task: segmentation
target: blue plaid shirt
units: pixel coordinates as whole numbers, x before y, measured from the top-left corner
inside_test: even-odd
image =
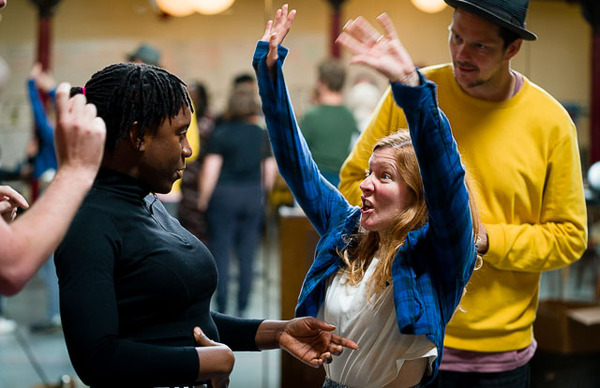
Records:
[[[461,298],[463,290],[472,273],[476,256],[468,194],[464,180],[465,171],[447,119],[438,107],[436,99],[436,85],[420,75],[421,87],[410,87],[394,83],[392,89],[396,103],[404,110],[421,171],[429,215],[428,223],[419,229],[411,231],[395,256],[392,266],[393,292],[398,326],[401,333],[412,335],[425,335],[438,347],[438,357],[434,364],[434,372],[427,380],[431,381],[436,375],[442,356],[445,328]],[[314,261],[305,278],[296,309],[296,316],[312,315],[316,316],[324,300],[327,279],[344,265],[337,252],[345,248],[349,235],[356,232],[360,222],[360,209],[349,204],[339,191],[321,176],[297,124],[283,76],[282,66],[288,50],[281,45],[278,49],[279,57],[274,81],[265,62],[269,43],[259,41],[253,59],[269,135],[280,172],[306,215],[321,237],[317,245]]]

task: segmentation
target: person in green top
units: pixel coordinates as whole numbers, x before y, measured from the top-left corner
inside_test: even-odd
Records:
[[[339,183],[339,172],[342,165],[352,147],[352,140],[359,133],[357,125],[352,112],[343,103],[343,96],[342,91],[346,76],[346,70],[342,63],[334,59],[327,59],[318,64],[318,79],[315,89],[315,100],[318,105],[307,111],[300,121],[300,127],[306,140],[313,157],[319,169],[324,177],[336,187]]]

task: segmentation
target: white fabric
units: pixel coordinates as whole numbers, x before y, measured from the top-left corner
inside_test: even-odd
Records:
[[[396,378],[405,360],[427,357],[429,367],[437,356],[437,349],[433,343],[423,335],[407,335],[401,334],[397,325],[391,284],[383,289],[380,293],[371,296],[371,301],[367,301],[367,285],[379,260],[374,257],[361,283],[355,286],[351,285],[342,269],[329,281],[322,313],[324,319],[337,327],[336,332],[345,337],[354,340],[359,346],[359,350],[345,350],[341,355],[334,358],[331,364],[325,366],[326,375],[332,380],[350,387],[384,387]]]

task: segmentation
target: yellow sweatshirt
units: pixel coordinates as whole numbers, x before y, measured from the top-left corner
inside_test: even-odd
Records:
[[[568,265],[581,257],[587,242],[586,211],[576,129],[566,110],[549,94],[523,76],[524,84],[515,96],[504,102],[489,102],[472,98],[462,91],[454,79],[451,65],[440,65],[423,69],[426,76],[438,85],[439,105],[448,117],[471,182],[471,187],[489,237],[489,251],[485,254],[482,268],[474,272],[461,305],[466,312],[457,311],[447,327],[445,346],[471,351],[497,352],[521,349],[530,345],[533,337],[532,325],[536,314],[541,273]],[[406,125],[403,113],[396,105],[388,88],[370,123],[342,168],[340,189],[352,204],[360,204],[359,182],[364,178],[372,148],[376,140]]]

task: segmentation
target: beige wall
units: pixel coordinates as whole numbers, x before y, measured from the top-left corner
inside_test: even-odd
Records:
[[[241,71],[251,71],[250,62],[255,43],[262,33],[266,13],[264,0],[238,0],[226,14],[214,16],[194,15],[182,18],[160,19],[153,10],[150,0],[62,0],[53,22],[53,48],[52,65],[56,79],[82,85],[92,73],[109,64],[120,61],[142,41],[151,43],[163,52],[163,66],[186,80],[199,79],[207,85],[217,110],[221,107],[232,77]],[[532,0],[527,25],[540,36],[537,42],[525,43],[513,66],[562,101],[579,103],[587,110],[589,103],[591,29],[581,15],[579,6],[556,1]],[[22,153],[31,128],[30,111],[25,95],[24,83],[34,58],[37,29],[37,12],[28,0],[12,0],[0,14],[0,54],[10,65],[12,72],[10,81],[0,95],[0,145],[3,150],[2,161],[6,164],[14,163]],[[424,14],[413,7],[409,0],[348,0],[343,9],[343,19],[362,15],[372,20],[383,11],[387,11],[395,22],[401,37],[417,63],[430,64],[448,61],[447,29],[452,13],[449,8],[435,15]],[[307,106],[314,77],[314,65],[327,54],[329,42],[329,22],[330,8],[325,0],[297,0],[289,3],[300,12],[286,44],[292,49],[285,68],[296,110],[301,113]],[[578,123],[581,144],[586,147],[589,130],[585,115]],[[360,68],[352,68],[352,74],[359,72]],[[385,86],[385,80],[379,78],[381,86]]]

